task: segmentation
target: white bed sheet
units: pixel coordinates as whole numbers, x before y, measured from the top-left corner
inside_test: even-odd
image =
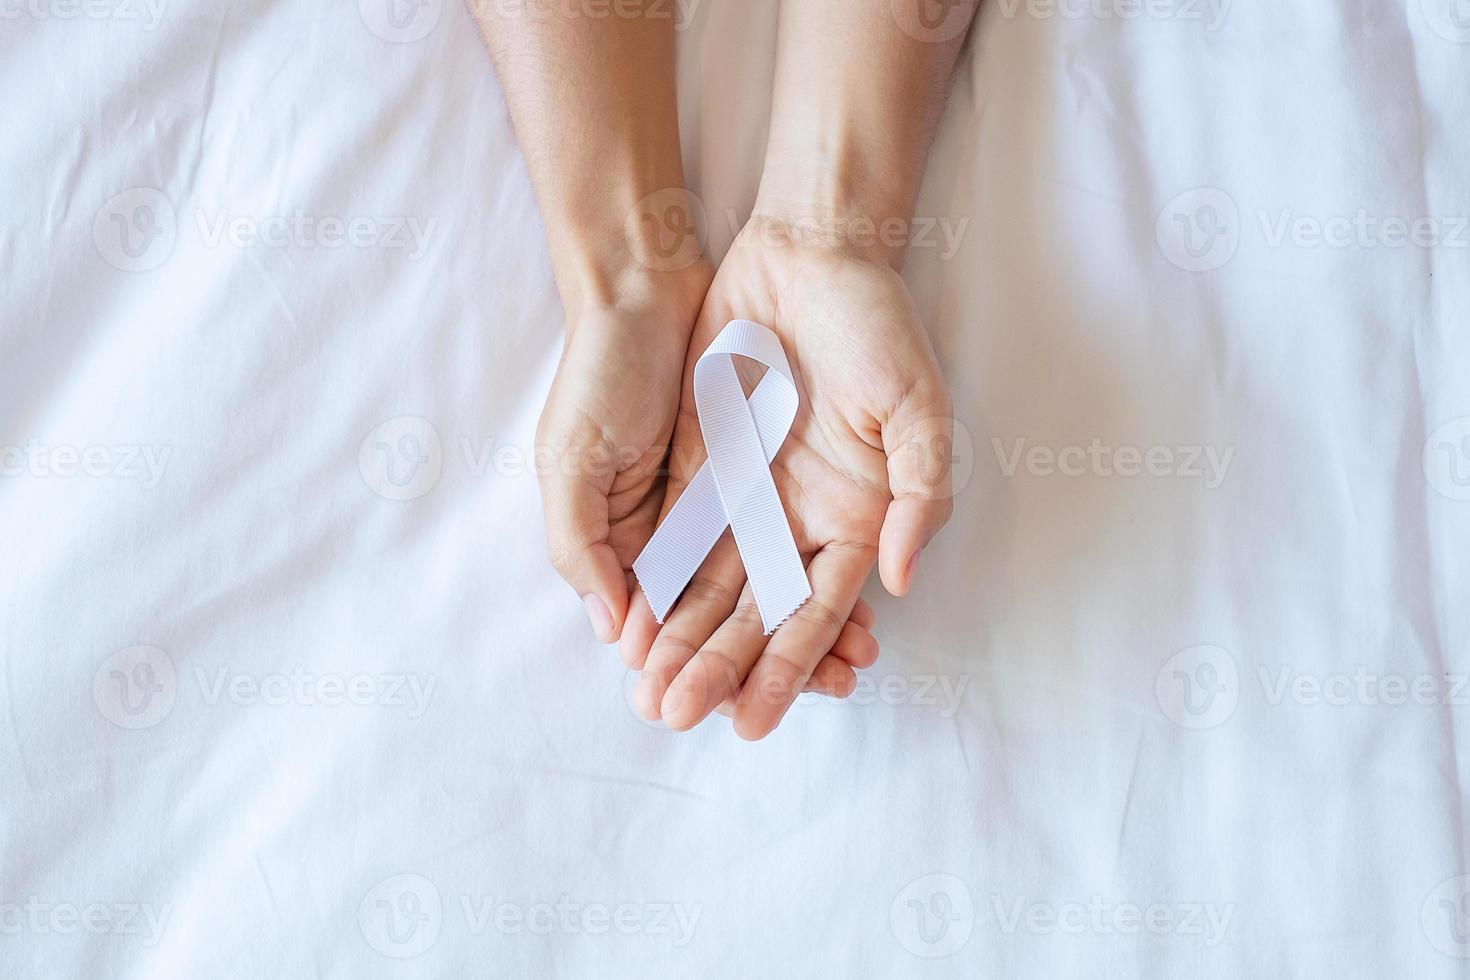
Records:
[[[935,225],[906,268],[956,396],[962,481],[954,523],[925,556],[914,596],[895,603],[870,586],[885,654],[849,704],[805,699],[770,740],[745,745],[718,719],[690,736],[661,732],[634,717],[618,657],[590,639],[578,601],[545,564],[537,489],[522,460],[559,348],[559,312],[537,214],[491,70],[466,10],[450,0],[413,7],[281,0],[61,3],[8,4],[0,31],[0,288],[0,707],[0,973],[6,977],[923,976],[1465,977],[1470,944],[1465,807],[1470,656],[1470,234],[1470,19],[1452,1],[1091,4],[987,3],[960,70],[918,210]],[[775,29],[772,0],[683,3],[681,86],[687,153],[718,253],[757,183]],[[1433,222],[1396,248],[1392,220]],[[339,246],[325,216],[356,230]]]

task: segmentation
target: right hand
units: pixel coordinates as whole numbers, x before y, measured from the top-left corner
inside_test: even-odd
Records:
[[[669,448],[679,410],[688,342],[713,274],[702,260],[679,272],[636,276],[620,290],[617,301],[570,313],[562,358],[538,424],[537,459],[551,561],[561,577],[583,598],[593,630],[604,644],[622,640],[623,659],[632,669],[641,669],[658,630],[645,604],[624,638],[633,586],[632,563],[651,537],[665,504]],[[852,668],[870,666],[877,649],[871,641],[834,648],[814,674],[808,689],[836,697],[848,697],[855,682]],[[872,610],[860,601],[852,616],[853,630],[865,636],[873,624]],[[656,718],[658,710],[639,699],[642,714]]]
[[[613,301],[586,309],[569,309],[563,353],[536,431],[537,469],[544,506],[550,558],[559,575],[583,598],[594,632],[604,644],[618,641],[628,610],[632,563],[654,532],[664,495],[667,455],[678,410],[684,362],[689,337],[711,277],[709,266],[701,261],[675,273],[655,273],[625,277]]]

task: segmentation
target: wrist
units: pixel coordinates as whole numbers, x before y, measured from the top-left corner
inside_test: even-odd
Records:
[[[649,268],[635,261],[585,264],[567,281],[559,272],[557,278],[566,319],[567,340],[572,339],[584,325],[615,324],[619,329],[656,343],[687,344],[713,277],[713,268],[701,257],[688,266],[666,271]]]
[[[885,154],[837,141],[819,141],[802,149],[771,147],[753,211],[751,227],[765,239],[778,240],[799,247],[814,247],[900,268],[910,240],[914,190],[913,181],[904,174],[902,165],[884,162]]]
[[[713,274],[704,252],[705,228],[703,210],[696,196],[678,185],[650,191],[638,188],[622,193],[605,191],[587,196],[597,202],[594,206],[547,217],[554,273],[570,322],[575,322],[583,310],[670,307],[696,315]]]

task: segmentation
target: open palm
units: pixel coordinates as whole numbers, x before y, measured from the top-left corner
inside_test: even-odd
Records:
[[[950,516],[948,446],[953,424],[948,393],[902,279],[891,268],[831,248],[802,246],[750,226],[728,253],[705,300],[690,348],[674,437],[666,512],[706,457],[691,387],[693,363],[729,320],[753,319],[779,334],[804,397],[789,436],[770,466],[814,593],[772,637],[766,637],[733,539],[727,530],[652,641],[644,666],[643,696],[673,728],[690,728],[732,695],[736,731],[747,739],[768,735],[816,671],[868,666],[877,652],[866,630],[872,614],[859,606],[859,591],[876,563],[890,593],[907,593],[918,553]],[[652,619],[641,599],[629,616]],[[822,660],[830,649],[845,661]],[[843,687],[829,676],[820,687]]]

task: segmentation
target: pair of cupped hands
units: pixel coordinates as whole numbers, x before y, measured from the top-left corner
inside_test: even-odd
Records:
[[[551,560],[561,576],[583,597],[593,629],[603,643],[618,643],[624,664],[641,672],[633,692],[634,709],[646,719],[687,731],[715,711],[731,716],[738,735],[755,740],[771,733],[803,690],[844,699],[856,688],[856,671],[877,661],[874,611],[859,595],[875,564],[887,591],[904,597],[914,584],[920,553],[950,516],[951,399],[902,276],[884,259],[842,245],[799,240],[781,220],[755,215],[714,271],[702,255],[676,271],[631,270],[597,308],[568,307],[567,343],[538,427],[537,446],[558,462],[541,470]],[[814,594],[772,636],[767,636],[728,527],[661,626],[630,573],[632,563],[706,457],[691,384],[694,362],[726,324],[736,318],[754,320],[779,335],[801,392],[799,414],[770,468]],[[748,389],[759,376],[742,371]]]

